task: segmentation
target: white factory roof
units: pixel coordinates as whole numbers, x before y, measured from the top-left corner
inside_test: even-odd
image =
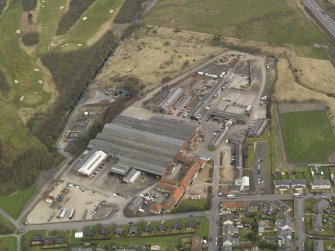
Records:
[[[102,162],[107,156],[107,154],[102,151],[96,151],[78,170],[78,172],[88,176],[92,174],[94,171]]]

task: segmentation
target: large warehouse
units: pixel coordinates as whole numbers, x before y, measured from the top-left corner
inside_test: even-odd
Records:
[[[108,155],[105,152],[101,151],[97,151],[93,149],[91,151],[87,153],[83,159],[77,161],[74,166],[74,171],[78,173],[79,175],[88,176],[92,175],[92,174],[99,165],[106,159]]]
[[[169,163],[175,159],[177,153],[182,149],[186,148],[193,143],[193,139],[198,135],[200,128],[196,126],[183,122],[155,117],[148,120],[141,120],[123,116],[120,115],[114,119],[112,123],[106,124],[102,132],[98,134],[96,138],[90,141],[88,148],[101,150],[118,159],[118,166],[125,168],[134,168],[140,171],[160,176],[164,174]]]

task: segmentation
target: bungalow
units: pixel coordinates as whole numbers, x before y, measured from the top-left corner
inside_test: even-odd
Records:
[[[167,226],[163,224],[161,224],[157,226],[157,230],[163,232],[165,232],[167,230]]]
[[[182,224],[179,222],[177,222],[171,227],[176,230],[181,230],[182,228]]]
[[[93,237],[96,233],[96,231],[92,230],[88,230],[90,231],[86,232],[86,236],[91,237]]]
[[[143,231],[147,233],[151,233],[153,231],[153,227],[149,225],[150,226],[145,226],[143,229]]]
[[[290,229],[288,230],[279,230],[277,233],[278,240],[278,244],[281,248],[281,246],[291,247],[292,241],[291,231]]]
[[[195,222],[188,222],[186,225],[186,227],[190,229],[194,229],[197,228],[197,223]]]
[[[137,234],[138,232],[138,227],[133,226],[132,225],[129,229],[128,233],[131,235]]]
[[[311,184],[311,189],[314,190],[330,190],[331,188],[331,184],[329,180],[323,180],[319,179],[317,180],[313,180]]]
[[[291,230],[292,228],[292,220],[290,216],[287,215],[283,218],[277,218],[275,222],[275,226],[277,229],[284,230]]]
[[[42,236],[38,235],[34,235],[33,234],[32,239],[30,243],[31,246],[38,245],[42,245],[43,243],[43,241]]]
[[[124,233],[124,229],[122,228],[117,228],[114,230],[114,234],[117,235],[122,235]]]
[[[106,236],[111,232],[107,229],[104,229],[100,230],[100,235]]]

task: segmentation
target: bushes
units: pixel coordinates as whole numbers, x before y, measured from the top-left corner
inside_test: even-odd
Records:
[[[0,15],[1,15],[3,10],[6,6],[7,2],[7,0],[0,0]]]
[[[37,0],[21,0],[21,3],[24,11],[26,11],[26,12],[35,10],[37,4]]]
[[[137,12],[141,10],[142,8],[142,2],[143,4],[144,0],[126,0],[121,9],[115,20],[115,23],[121,23],[119,24],[129,23],[132,21]]]
[[[94,45],[86,49],[64,53],[50,53],[42,57],[42,61],[48,68],[51,72],[60,94],[54,104],[46,113],[36,114],[27,124],[30,131],[35,136],[48,147],[49,151],[55,151],[55,143],[66,122],[67,116],[69,113],[75,106],[83,92],[110,55],[117,44],[113,35],[112,32],[108,32]]]
[[[94,1],[95,0],[71,0],[70,3],[69,9],[64,15],[60,21],[57,28],[56,35],[62,35],[66,34],[69,30],[75,23],[80,17]]]
[[[33,33],[28,33],[23,35],[22,37],[22,41],[25,46],[31,46],[35,45],[39,43],[39,33],[37,32],[31,32]]]
[[[10,91],[10,87],[9,84],[6,79],[3,73],[0,70],[0,91],[1,93],[6,95]]]

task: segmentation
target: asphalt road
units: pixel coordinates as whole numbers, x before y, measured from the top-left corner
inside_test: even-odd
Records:
[[[268,187],[272,184],[268,184],[272,181],[267,179],[268,175],[268,168],[267,161],[268,163],[267,154],[267,143],[265,142],[256,142],[255,145],[254,157],[253,168],[253,180],[256,194],[260,194],[264,187]],[[259,182],[262,181],[263,183]]]
[[[296,242],[296,246],[298,249],[300,251],[304,250],[303,246],[306,238],[305,227],[305,222],[302,221],[302,217],[303,218],[305,213],[304,200],[303,198],[297,198],[295,199],[294,200],[294,213],[295,217],[294,222],[295,220]]]
[[[303,0],[302,2],[311,14],[314,19],[319,23],[320,23],[325,30],[331,35],[334,40],[335,36],[335,23],[325,12],[314,0]]]

